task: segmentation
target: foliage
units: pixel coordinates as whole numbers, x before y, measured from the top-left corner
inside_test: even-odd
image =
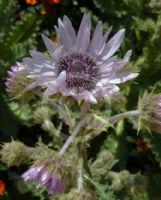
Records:
[[[4,83],[7,76],[7,70],[22,58],[27,56],[30,49],[44,50],[45,49],[41,39],[41,32],[55,40],[55,32],[53,27],[57,23],[57,19],[65,14],[69,16],[73,22],[77,31],[81,17],[84,12],[90,12],[93,24],[96,24],[99,20],[103,20],[105,32],[112,25],[113,27],[112,34],[117,32],[121,28],[126,28],[126,34],[124,42],[119,53],[121,57],[128,49],[133,49],[132,60],[132,65],[140,74],[133,84],[123,85],[121,91],[125,99],[118,105],[117,101],[100,105],[98,110],[93,107],[92,113],[96,120],[103,122],[104,118],[125,111],[135,109],[137,106],[138,99],[145,89],[150,92],[153,91],[157,93],[161,93],[161,10],[160,1],[153,0],[149,1],[143,0],[122,0],[118,1],[114,0],[103,1],[103,0],[85,1],[71,0],[67,1],[63,0],[60,3],[51,5],[44,0],[32,6],[23,1],[13,0],[0,0],[0,22],[1,26],[0,35],[0,87],[1,91],[0,102],[0,138],[1,142],[9,142],[12,138],[21,141],[30,147],[41,141],[51,149],[58,150],[66,139],[71,134],[70,129],[78,120],[80,116],[80,111],[79,104],[75,105],[70,102],[65,102],[61,98],[58,105],[52,105],[48,102],[37,97],[28,102],[22,102],[10,98],[6,92]],[[129,123],[133,120],[124,119],[113,125],[107,123],[102,125],[99,130],[90,131],[90,126],[88,134],[84,131],[81,136],[77,138],[76,143],[78,147],[83,140],[85,150],[83,154],[86,164],[85,168],[87,173],[84,176],[85,184],[89,192],[95,191],[96,199],[103,200],[151,200],[149,199],[157,200],[161,199],[160,187],[161,183],[160,169],[161,165],[161,137],[160,133],[156,134],[146,132],[141,130],[138,134],[134,123]],[[2,198],[9,199],[56,200],[66,198],[62,196],[49,196],[43,188],[36,190],[34,184],[27,184],[22,181],[20,176],[27,167],[25,164],[19,167],[14,166],[9,168],[0,162],[0,178],[6,182],[6,192]],[[73,154],[73,159],[77,159],[75,153],[79,150],[75,146],[74,149],[70,148],[68,154]],[[47,109],[46,113],[41,116],[45,115],[48,120],[40,119],[41,111],[41,107]],[[111,162],[108,166],[107,162],[108,158]],[[72,192],[67,195],[72,198]],[[89,172],[93,170],[93,177]],[[111,158],[103,156],[109,156],[109,151]],[[40,113],[35,113],[39,110]]]

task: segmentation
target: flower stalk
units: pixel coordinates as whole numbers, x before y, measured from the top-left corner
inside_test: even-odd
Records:
[[[76,127],[75,128],[73,132],[69,138],[67,140],[61,149],[59,153],[59,155],[63,155],[67,149],[73,141],[80,131],[82,127],[83,128],[88,121],[89,117],[89,115],[86,115],[86,117],[80,121]]]
[[[79,161],[78,172],[78,176],[77,183],[78,185],[77,184],[78,187],[78,191],[82,191],[83,189],[83,158],[80,158]]]
[[[113,124],[117,122],[122,119],[126,118],[135,117],[139,117],[141,113],[140,112],[139,110],[134,110],[132,111],[128,111],[123,113],[117,114],[113,116],[106,118],[103,123],[106,123]],[[102,125],[102,122],[98,121],[100,122],[97,122],[90,126],[90,129],[94,129],[100,127],[98,126]]]

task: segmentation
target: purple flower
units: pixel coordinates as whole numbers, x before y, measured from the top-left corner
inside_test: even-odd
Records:
[[[30,89],[41,85],[45,90],[44,95],[50,96],[56,93],[60,93],[64,96],[71,96],[76,99],[92,103],[97,103],[97,99],[101,97],[108,97],[119,91],[117,84],[123,83],[134,78],[139,74],[135,73],[132,73],[130,69],[123,66],[126,66],[131,55],[131,49],[127,52],[123,59],[119,59],[114,55],[120,46],[124,37],[125,32],[124,28],[117,33],[107,42],[108,37],[111,29],[105,34],[103,34],[103,29],[102,22],[98,22],[92,38],[90,37],[91,27],[91,22],[90,15],[84,15],[77,34],[76,33],[68,17],[64,16],[63,20],[58,19],[58,27],[55,26],[56,32],[59,39],[59,44],[52,41],[42,34],[42,37],[51,57],[46,56],[39,52],[35,51],[30,52],[32,58],[25,58],[23,61],[30,78],[31,78],[35,81],[27,88]]]
[[[27,86],[32,83],[31,79],[27,78],[27,73],[22,63],[17,63],[17,65],[16,66],[12,66],[10,70],[8,70],[8,78],[7,76],[5,84],[6,86],[6,90],[9,94],[11,97],[15,97],[19,95],[20,98],[20,95],[22,100],[23,96],[22,98],[23,95],[22,94]],[[29,95],[32,96],[33,96],[33,94]]]
[[[66,185],[64,181],[61,180],[55,175],[46,170],[46,166],[42,164],[43,165],[37,166],[33,166],[27,171],[22,175],[22,178],[26,181],[35,181],[37,185],[37,188],[42,186],[46,187],[47,190],[49,194],[55,195],[60,193],[64,193],[66,189]]]
[[[13,88],[15,85],[16,80],[17,82],[17,77],[22,73],[24,72],[24,68],[22,67],[14,66],[9,70],[8,71],[8,78],[7,78],[5,83],[6,87],[6,91],[9,92],[11,92],[15,89]]]

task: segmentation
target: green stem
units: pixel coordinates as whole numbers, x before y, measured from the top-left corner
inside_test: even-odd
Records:
[[[81,120],[75,128],[73,132],[70,136],[66,141],[62,148],[61,149],[59,153],[61,155],[65,154],[64,153],[70,145],[74,140],[75,138],[78,134],[80,132],[81,128],[85,126],[85,125],[88,121],[89,117],[88,113],[85,118]]]
[[[78,191],[82,191],[83,189],[83,159],[81,156],[79,159],[78,172],[78,177],[77,181],[78,187]]]
[[[94,129],[97,128],[104,123],[114,124],[115,123],[122,119],[132,117],[138,117],[140,115],[140,111],[136,110],[132,110],[134,111],[128,111],[124,113],[118,114],[105,119],[103,122],[103,123],[99,121],[100,122],[97,122],[90,126],[90,129]]]

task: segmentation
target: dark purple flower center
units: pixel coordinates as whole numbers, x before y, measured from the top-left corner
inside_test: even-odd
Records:
[[[97,77],[98,71],[98,69],[96,63],[91,57],[86,54],[84,54],[79,52],[75,52],[67,55],[60,59],[58,63],[57,62],[58,72],[60,73],[65,70],[67,78],[66,79],[66,87],[70,89],[76,89],[77,91],[90,90],[94,89]]]

